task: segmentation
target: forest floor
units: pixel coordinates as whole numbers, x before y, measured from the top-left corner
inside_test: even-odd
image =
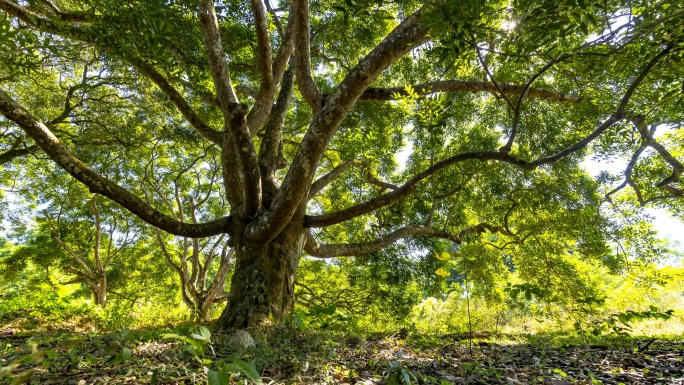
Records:
[[[160,330],[128,331],[107,334],[79,332],[73,330],[29,331],[0,336],[0,383],[9,383],[24,373],[28,382],[34,384],[207,384],[206,367],[217,368],[234,357],[253,364],[265,384],[549,384],[556,385],[579,384],[684,384],[684,338],[655,339],[616,337],[595,339],[587,343],[572,335],[520,335],[490,336],[469,340],[466,335],[429,336],[406,333],[360,337],[339,332],[307,331],[279,326],[251,331],[258,347],[241,353],[231,350],[227,344],[230,335],[214,334],[209,341],[201,341],[194,350],[185,342],[163,337],[167,332],[190,336],[193,331],[188,327]],[[238,383],[245,378],[233,373],[230,383]]]

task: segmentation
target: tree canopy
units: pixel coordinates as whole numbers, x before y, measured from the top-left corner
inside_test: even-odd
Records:
[[[0,158],[2,183],[27,192],[28,201],[37,200],[31,182],[63,170],[97,196],[111,200],[158,230],[189,239],[225,236],[235,256],[235,270],[220,327],[244,326],[270,319],[282,320],[294,304],[294,278],[302,253],[319,258],[357,256],[357,263],[399,271],[398,265],[420,266],[431,274],[441,266],[440,252],[453,247],[486,272],[516,268],[524,278],[541,282],[572,273],[572,266],[563,262],[566,255],[617,267],[628,255],[651,259],[658,251],[649,245],[652,234],[634,207],[656,205],[682,216],[684,120],[684,6],[678,1],[511,0],[447,0],[434,2],[354,0],[237,2],[202,0],[152,1],[0,0]],[[592,178],[582,166],[587,158],[625,161],[624,173]],[[64,189],[69,180],[63,178],[44,188]]]

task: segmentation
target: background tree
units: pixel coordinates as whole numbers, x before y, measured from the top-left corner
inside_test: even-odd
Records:
[[[302,251],[319,258],[370,255],[377,261],[428,261],[438,238],[464,245],[484,238],[497,249],[540,247],[549,227],[563,238],[554,248],[569,248],[581,258],[599,259],[605,255],[610,217],[606,203],[624,201],[672,208],[680,203],[684,167],[675,156],[681,148],[682,97],[681,93],[684,11],[679,1],[647,2],[520,0],[450,0],[422,5],[415,2],[321,1],[294,0],[275,5],[255,0],[249,6],[229,1],[123,2],[38,1],[25,3],[0,0],[3,48],[0,111],[16,134],[30,137],[46,155],[94,193],[105,196],[162,231],[193,239],[227,234],[237,257],[228,302],[218,327],[240,327],[283,317],[293,306],[294,278]],[[90,156],[98,150],[65,139],[96,134],[119,138],[138,133],[140,149],[162,140],[174,143],[175,151],[196,151],[209,142],[221,167],[225,200],[223,211],[206,212],[196,223],[179,220],[164,206],[144,201],[136,183],[142,171],[134,160],[112,174],[100,166],[106,158]],[[46,103],[51,108],[33,108],[19,73],[75,84],[91,90],[104,90],[128,105],[128,110],[104,109],[105,103],[71,103],[73,95],[54,87],[44,94],[63,103]],[[623,175],[590,179],[580,165],[587,156],[629,158]],[[393,155],[409,142],[412,150],[405,168],[398,168]],[[131,147],[108,141],[103,150],[125,153]],[[96,116],[97,125],[87,125],[75,116]],[[518,265],[539,268],[537,261],[521,260]],[[125,117],[136,116],[141,124],[130,124]],[[56,106],[66,106],[55,119]]]
[[[4,261],[4,265],[18,265],[13,270],[25,266],[27,259],[48,271],[52,268],[61,270],[71,278],[59,280],[58,284],[82,283],[91,294],[95,304],[102,307],[106,307],[109,290],[121,286],[127,270],[136,270],[144,255],[150,252],[138,235],[140,223],[136,224],[135,218],[108,202],[102,203],[98,194],[89,195],[82,186],[73,182],[66,184],[67,189],[52,191],[60,195],[40,194],[42,199],[51,203],[43,209],[36,219],[35,226],[19,226],[18,230],[27,232],[17,238],[23,241],[23,245],[17,248],[8,259]],[[41,183],[35,183],[33,187],[40,187]]]
[[[224,204],[221,199],[211,199],[213,195],[222,196],[216,191],[221,166],[211,162],[217,158],[210,154],[212,148],[207,148],[204,153],[195,158],[183,159],[183,154],[169,154],[171,149],[159,145],[154,147],[146,172],[143,188],[147,187],[151,192],[145,192],[145,198],[148,203],[155,198],[168,209],[174,219],[181,221],[187,220],[197,224],[199,214],[204,211],[211,211],[211,205],[220,207]],[[154,228],[155,237],[165,261],[179,277],[181,284],[181,293],[183,301],[198,321],[210,322],[212,304],[225,302],[228,293],[224,291],[226,279],[231,269],[234,251],[228,247],[224,235],[201,239],[184,237],[170,241],[158,228]],[[162,163],[179,166],[181,170],[174,173],[172,169],[160,167]]]

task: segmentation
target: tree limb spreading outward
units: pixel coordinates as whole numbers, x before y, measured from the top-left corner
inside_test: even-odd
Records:
[[[486,151],[461,153],[438,162],[414,176],[408,181],[390,192],[380,195],[365,202],[331,213],[305,217],[305,227],[323,227],[341,223],[371,212],[411,195],[416,190],[418,183],[446,167],[462,162],[471,160],[488,161],[497,161],[510,164],[525,170],[533,170],[543,165],[554,163],[576,152],[585,148],[593,141],[616,123],[624,119],[632,119],[634,114],[630,114],[625,111],[634,93],[653,67],[668,54],[671,48],[667,47],[654,56],[629,85],[614,113],[589,134],[570,146],[552,155],[540,158],[533,161],[526,161],[512,155],[507,151]],[[659,185],[674,193],[670,184],[681,176],[681,164],[670,163],[673,167],[673,174]]]
[[[231,217],[226,217],[202,224],[190,224],[177,221],[153,208],[124,188],[101,176],[73,155],[48,128],[48,127],[28,112],[5,92],[0,89],[0,113],[23,129],[50,158],[77,180],[87,186],[91,192],[100,194],[118,203],[143,220],[163,230],[173,234],[189,237],[204,237],[229,232],[232,225]]]
[[[239,214],[241,218],[254,218],[260,210],[262,197],[260,172],[256,152],[246,123],[247,105],[239,103],[232,84],[221,39],[215,8],[212,0],[203,0],[199,2],[198,13],[211,73],[224,119],[225,133],[222,149],[227,153],[237,155],[237,170],[230,171],[234,174],[237,173],[237,177],[232,178],[234,182],[241,182],[241,209]],[[224,161],[224,167],[232,168],[236,166]],[[264,75],[268,82],[272,82],[272,76]],[[234,189],[232,185],[227,185],[225,189]],[[263,52],[268,47],[262,47]]]
[[[293,0],[285,30],[278,19],[280,49],[275,53],[269,30],[268,12],[270,5],[259,0],[250,0],[255,38],[254,53],[258,60],[254,67],[259,89],[249,91],[255,102],[251,110],[239,100],[228,69],[230,65],[213,0],[199,0],[197,12],[208,68],[216,93],[197,91],[206,104],[219,107],[223,120],[221,129],[210,126],[211,117],[190,104],[171,82],[178,82],[155,62],[121,54],[96,37],[86,24],[97,22],[97,16],[73,15],[48,1],[34,11],[10,0],[0,0],[0,9],[36,30],[80,41],[114,56],[119,56],[156,85],[197,133],[220,147],[226,196],[236,216],[246,223],[245,239],[254,243],[267,243],[277,236],[303,208],[307,200],[315,196],[352,166],[362,164],[363,160],[346,160],[314,182],[316,172],[332,138],[357,101],[390,101],[408,95],[407,88],[368,88],[388,67],[412,50],[430,39],[427,28],[421,21],[423,10],[415,12],[399,23],[381,42],[371,49],[329,94],[323,94],[314,78],[311,56],[311,33],[309,0]],[[366,181],[381,188],[379,196],[337,212],[297,217],[307,227],[323,227],[341,223],[376,210],[413,194],[420,183],[444,168],[466,161],[498,162],[527,170],[554,163],[585,148],[613,125],[625,119],[634,120],[637,115],[628,111],[627,107],[633,95],[654,66],[673,49],[667,46],[647,63],[626,89],[614,112],[591,132],[558,152],[530,161],[509,153],[513,144],[523,98],[536,98],[558,103],[576,104],[583,101],[582,97],[530,86],[552,63],[523,86],[491,81],[444,80],[412,85],[412,92],[422,96],[442,92],[492,93],[504,96],[520,96],[510,138],[501,151],[476,151],[460,153],[436,162],[401,185],[394,185],[367,174]],[[191,237],[213,235],[228,231],[231,218],[224,218],[205,224],[188,224],[160,213],[123,188],[97,174],[68,151],[46,125],[27,112],[6,93],[0,90],[2,113],[28,133],[49,156],[90,189],[118,202],[146,221],[174,234]],[[284,121],[290,104],[293,78],[285,72],[290,62],[299,93],[312,110],[311,120],[280,186],[276,184],[275,170],[280,169]],[[638,189],[630,180],[632,167],[645,146],[653,148],[672,168],[672,173],[657,185],[675,197],[684,193],[674,185],[684,172],[682,164],[666,149],[640,128],[644,144],[630,163],[626,184]],[[429,234],[426,226],[408,226],[384,237],[390,239],[404,233]],[[32,147],[0,154],[0,163],[38,149]],[[263,133],[259,157],[256,152],[254,136]],[[276,101],[279,87],[283,96]]]
[[[641,136],[642,142],[640,146],[633,154],[624,172],[625,180],[619,185],[605,195],[605,200],[610,201],[612,195],[628,186],[633,189],[641,206],[645,206],[647,203],[668,198],[673,199],[684,199],[684,189],[673,186],[673,184],[679,182],[684,171],[684,165],[664,146],[655,139],[653,135],[653,131],[656,125],[650,131],[645,116],[635,116],[630,119]],[[644,197],[640,187],[635,182],[633,178],[633,171],[640,156],[649,147],[656,151],[665,162],[672,168],[672,173],[658,183],[657,187],[669,193],[665,195],[660,195],[648,198]]]
[[[294,43],[294,34],[293,29],[295,24],[291,22],[288,23],[287,31],[283,37],[283,42],[274,60],[268,31],[268,22],[265,9],[261,0],[253,0],[251,1],[258,41],[257,45],[259,57],[261,80],[260,88],[254,105],[247,116],[247,124],[251,136],[254,136],[262,127],[269,117],[271,109],[276,98],[276,93],[277,87],[281,82],[291,55]]]
[[[323,244],[319,242],[308,232],[306,243],[304,249],[309,255],[321,258],[327,258],[345,256],[356,256],[365,255],[377,252],[394,243],[402,239],[412,235],[427,235],[432,237],[444,239],[459,244],[461,244],[465,237],[474,234],[480,234],[486,231],[508,235],[513,235],[503,228],[486,223],[482,223],[466,228],[457,234],[453,234],[430,226],[420,225],[406,226],[368,242],[341,244]]]
[[[219,133],[204,122],[193,110],[189,104],[164,76],[151,66],[143,61],[132,57],[127,57],[128,62],[142,74],[154,82],[169,99],[197,132],[204,137],[215,143],[222,143]],[[41,31],[68,38],[72,38],[97,47],[105,51],[110,49],[78,26],[62,23],[58,26],[51,20],[28,10],[18,4],[5,0],[0,0],[0,10],[4,11]]]
[[[291,8],[292,18],[294,25],[294,39],[296,71],[297,83],[302,96],[315,112],[320,108],[322,99],[322,94],[315,82],[311,71],[310,38],[309,9],[309,0],[293,0]]]
[[[499,94],[498,90],[493,82],[481,81],[446,80],[420,84],[411,86],[413,91],[420,96],[443,92],[465,92],[476,93],[485,92],[493,94]],[[408,95],[406,88],[396,87],[394,88],[369,88],[364,91],[359,100],[366,100],[371,101],[376,100],[381,101],[395,100]],[[557,102],[578,103],[582,101],[581,97],[548,90],[541,88],[529,88],[527,97],[542,99]],[[518,96],[527,88],[523,86],[506,83],[498,83],[501,90],[505,95]]]
[[[351,108],[366,88],[392,63],[419,45],[428,40],[427,36],[428,30],[420,22],[421,11],[417,11],[397,26],[388,36],[360,61],[358,65],[347,74],[334,93],[326,97],[326,103],[316,112],[276,196],[269,211],[247,227],[246,236],[254,242],[268,242],[285,227],[302,200],[306,198],[317,167],[330,140]],[[300,65],[307,65],[298,59],[296,64],[297,76],[300,76]],[[307,5],[296,1],[298,7]],[[301,38],[301,26],[298,30]]]
[[[13,161],[15,159],[28,155],[35,153],[38,149],[38,147],[34,145],[26,147],[13,147],[2,153],[0,153],[0,166]]]

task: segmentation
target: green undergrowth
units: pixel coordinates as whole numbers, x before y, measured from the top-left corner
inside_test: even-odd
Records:
[[[641,349],[652,349],[651,342],[658,340],[657,344],[671,343],[670,347],[680,355],[684,352],[684,335],[671,334],[640,336],[606,335],[584,338],[574,333],[557,332],[536,334],[454,333],[443,335],[417,333],[404,329],[389,333],[354,333],[332,330],[301,330],[295,326],[278,325],[249,330],[256,342],[256,348],[238,352],[227,344],[232,334],[213,332],[201,325],[181,325],[172,327],[131,330],[124,329],[114,332],[75,332],[71,330],[31,330],[0,338],[0,356],[4,383],[13,383],[24,375],[34,383],[84,380],[88,383],[99,376],[113,383],[231,383],[246,382],[249,377],[236,363],[254,371],[266,383],[342,383],[366,378],[404,384],[421,383],[443,384],[450,379],[477,374],[494,378],[505,375],[484,357],[488,354],[506,352],[536,352],[532,358],[550,356],[572,351],[614,350],[637,356]],[[182,338],[168,338],[171,334]],[[229,382],[213,382],[219,379]]]

